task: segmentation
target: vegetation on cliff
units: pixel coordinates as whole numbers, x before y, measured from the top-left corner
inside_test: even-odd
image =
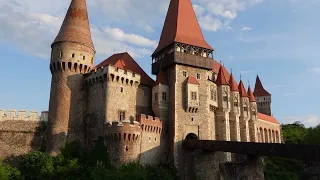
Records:
[[[265,158],[265,180],[297,180],[302,178],[305,168],[308,164],[305,162],[294,160],[282,158]],[[285,143],[296,144],[320,144],[320,124],[316,127],[311,128],[307,128],[300,122],[296,122],[291,124],[282,125],[282,133]]]
[[[92,151],[88,153],[82,149],[80,143],[76,141],[66,145],[61,154],[55,157],[51,157],[40,151],[32,152],[19,158],[17,168],[16,168],[0,163],[0,180],[44,180],[42,179],[51,180],[147,180],[151,179],[156,180],[171,180],[175,179],[175,169],[169,164],[162,164],[155,167],[151,166],[142,166],[134,162],[124,165],[118,168],[111,166],[106,149],[103,138],[99,138],[98,142]]]

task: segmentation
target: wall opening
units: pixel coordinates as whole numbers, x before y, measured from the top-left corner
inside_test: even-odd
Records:
[[[186,137],[186,139],[191,139],[198,140],[198,136],[197,135],[193,133],[189,133]]]

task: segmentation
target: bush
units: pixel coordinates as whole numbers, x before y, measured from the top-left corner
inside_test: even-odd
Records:
[[[26,180],[37,180],[50,179],[53,174],[53,169],[54,171],[52,158],[41,152],[31,152],[22,158],[19,164],[19,169],[23,175],[25,179]]]
[[[0,180],[18,180],[22,179],[22,178],[21,174],[19,170],[8,165],[3,164],[0,160]]]

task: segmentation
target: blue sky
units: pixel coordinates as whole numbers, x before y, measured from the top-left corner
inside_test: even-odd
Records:
[[[272,95],[272,110],[275,117],[282,123],[290,123],[296,121],[300,121],[309,126],[320,124],[319,98],[317,94],[320,89],[319,79],[320,73],[320,34],[320,25],[318,21],[320,4],[320,0],[192,0],[195,9],[206,40],[215,48],[215,59],[223,62],[228,69],[232,68],[238,81],[241,73],[247,87],[249,80],[252,87],[254,87],[255,78],[258,73],[264,86]],[[0,73],[0,80],[2,84],[0,91],[0,109],[48,110],[48,105],[51,76],[49,70],[50,45],[58,32],[64,16],[69,5],[69,1],[63,0],[48,1],[38,0],[0,0],[0,50],[2,66]],[[96,57],[96,64],[102,61],[115,52],[122,52],[127,50],[150,75],[151,54],[158,42],[169,0],[90,0],[88,6],[92,33],[97,52]]]

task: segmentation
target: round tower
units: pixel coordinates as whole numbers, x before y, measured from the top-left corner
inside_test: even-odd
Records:
[[[48,118],[49,122],[49,127],[47,147],[47,152],[51,155],[56,155],[60,153],[60,148],[64,147],[65,143],[68,141],[79,140],[83,143],[83,137],[84,129],[83,125],[84,103],[84,93],[83,89],[84,81],[84,74],[92,70],[93,68],[95,51],[91,37],[87,9],[85,0],[72,0],[60,30],[57,36],[51,46],[52,50],[51,55],[50,69],[52,76]]]

